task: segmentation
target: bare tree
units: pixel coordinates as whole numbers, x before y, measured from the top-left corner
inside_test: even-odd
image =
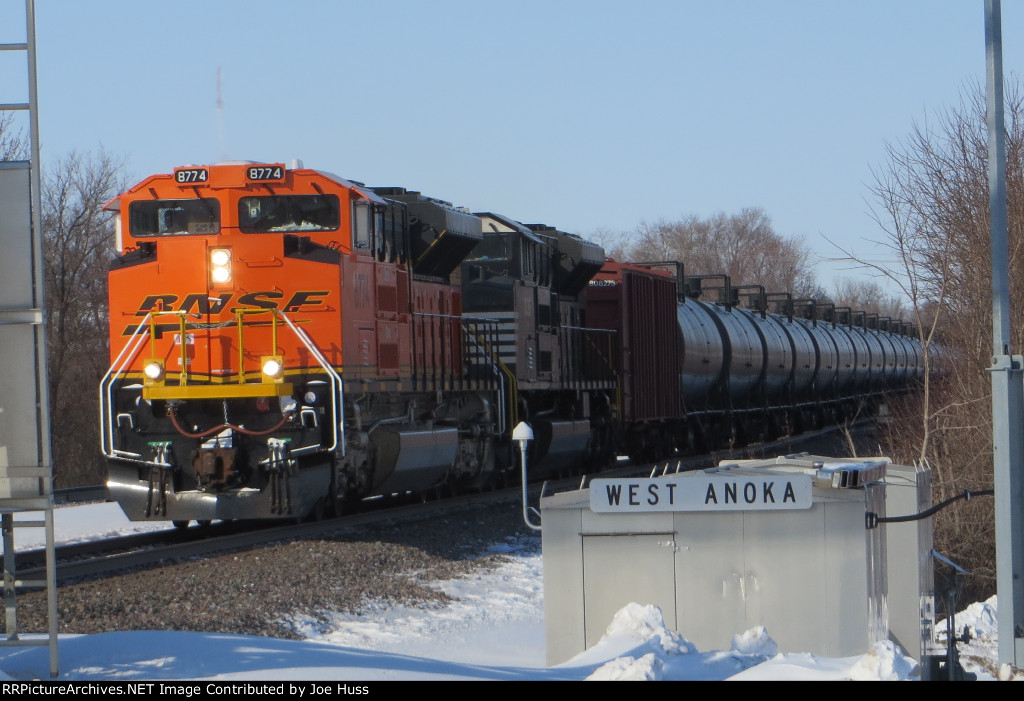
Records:
[[[626,234],[602,227],[593,231],[588,235],[585,238],[601,246],[605,250],[605,255],[619,261],[623,261],[627,260],[626,247]]]
[[[102,206],[122,189],[122,164],[106,152],[88,156],[72,153],[55,164],[45,175],[42,191],[42,217],[47,313],[48,364],[55,481],[62,486],[79,483],[96,483],[102,477],[102,465],[97,447],[97,386],[108,364],[107,299],[106,275],[114,244],[114,222],[111,214],[102,211]]]
[[[937,499],[992,485],[991,383],[986,370],[990,365],[992,323],[988,196],[986,104],[983,90],[975,89],[957,107],[942,112],[932,124],[915,125],[907,139],[887,147],[888,163],[875,173],[875,218],[884,233],[877,260],[856,259],[899,285],[911,304],[911,314],[926,352],[924,392],[916,397],[906,397],[895,405],[884,449],[898,461],[925,463],[933,469]],[[1018,349],[1024,341],[1024,181],[1024,102],[1019,84],[1007,84],[1007,178],[1011,320]],[[990,500],[974,500],[940,512],[936,524],[936,548],[978,575],[979,595],[994,591],[994,507]]]
[[[29,154],[29,145],[21,130],[16,129],[14,115],[10,112],[0,112],[0,161],[23,160],[27,159]]]
[[[897,320],[910,319],[910,311],[904,300],[897,296],[887,294],[880,283],[867,279],[853,279],[844,277],[838,279],[835,283],[833,292],[830,296],[833,303],[838,307],[845,307]]]
[[[687,274],[728,274],[735,284],[761,284],[772,292],[790,291],[800,298],[820,294],[811,267],[809,248],[799,239],[782,236],[775,231],[767,214],[761,208],[746,208],[735,214],[719,213],[707,219],[692,216],[676,221],[661,220],[653,224],[641,223],[625,251],[632,260],[678,260],[684,263]]]

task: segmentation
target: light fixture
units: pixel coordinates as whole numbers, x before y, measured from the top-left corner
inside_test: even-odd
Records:
[[[210,249],[210,275],[212,283],[221,285],[230,283],[232,279],[231,262],[231,249],[221,248]]]
[[[151,360],[146,363],[143,368],[143,373],[145,377],[145,385],[150,386],[163,382],[164,376],[164,366],[161,361]]]
[[[265,356],[261,358],[262,368],[262,372],[264,376],[264,381],[276,382],[278,383],[282,382],[283,376],[283,357],[278,355],[272,356]]]

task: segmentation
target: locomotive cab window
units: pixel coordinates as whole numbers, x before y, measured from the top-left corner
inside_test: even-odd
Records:
[[[282,196],[260,196],[244,197],[239,200],[239,228],[245,233],[310,232],[337,230],[340,222],[340,210],[339,199],[333,195],[298,195]]]
[[[387,208],[370,202],[366,200],[357,200],[352,203],[352,230],[353,242],[356,247],[367,249],[376,253],[383,253],[376,249],[385,245],[382,235],[385,228],[385,213]]]
[[[536,259],[538,254],[537,245],[524,237],[521,241],[521,269],[523,277],[533,278],[535,273],[536,265]]]
[[[186,200],[147,200],[132,202],[129,207],[130,233],[135,237],[151,237],[173,235],[193,235],[216,234],[220,228],[220,210],[219,203],[216,199],[203,198]]]

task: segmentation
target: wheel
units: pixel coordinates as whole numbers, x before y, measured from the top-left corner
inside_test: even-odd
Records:
[[[188,520],[173,520],[172,523],[174,527],[180,530],[188,529],[190,521]]]

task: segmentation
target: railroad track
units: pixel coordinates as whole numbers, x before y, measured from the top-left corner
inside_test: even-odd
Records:
[[[520,492],[516,488],[460,496],[437,501],[373,509],[316,522],[282,525],[277,522],[233,522],[180,530],[176,529],[65,546],[56,548],[58,584],[114,574],[122,571],[188,560],[236,551],[241,551],[275,542],[315,537],[327,533],[335,533],[379,522],[409,519],[421,519],[488,501],[509,501],[509,508],[514,508],[513,502]],[[16,554],[16,570],[19,580],[40,579],[45,573],[44,550],[32,550]]]

